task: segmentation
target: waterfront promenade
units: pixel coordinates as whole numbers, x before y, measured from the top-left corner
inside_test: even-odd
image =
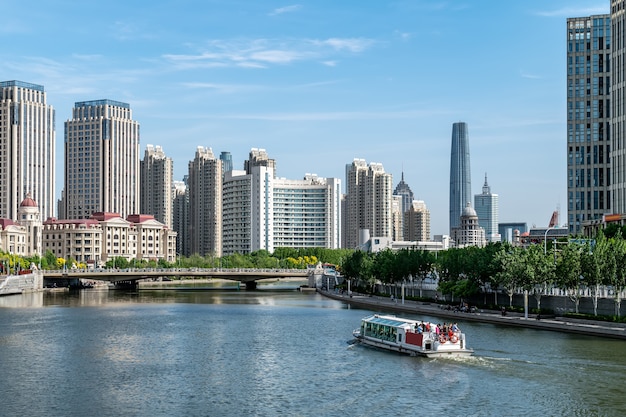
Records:
[[[327,297],[345,302],[351,305],[376,311],[382,311],[402,313],[421,314],[459,321],[472,321],[519,327],[532,328],[550,331],[555,331],[626,340],[626,324],[559,317],[548,317],[537,320],[536,315],[530,315],[526,318],[523,314],[506,311],[506,316],[502,316],[501,312],[490,310],[478,310],[474,313],[460,312],[446,309],[444,305],[422,301],[392,300],[388,297],[372,296],[353,293],[352,298],[345,293],[338,293],[317,289],[319,293]]]

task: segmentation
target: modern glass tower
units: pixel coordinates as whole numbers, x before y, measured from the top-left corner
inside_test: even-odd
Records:
[[[567,18],[567,162],[568,222],[569,234],[580,234],[583,222],[602,219],[603,214],[610,213],[617,208],[618,212],[624,212],[625,207],[611,207],[611,173],[615,176],[614,186],[619,187],[619,182],[626,183],[622,170],[611,170],[610,152],[620,152],[619,142],[616,138],[623,135],[623,121],[611,127],[611,112],[615,118],[624,116],[611,111],[611,83],[624,76],[611,77],[611,19],[609,15],[596,15],[588,17]],[[623,201],[623,191],[618,191],[617,197],[619,201]],[[619,99],[621,94],[613,99],[613,106]],[[611,131],[615,145],[611,146]],[[616,62],[614,53],[612,62]]]
[[[474,206],[478,217],[479,226],[485,230],[485,236],[488,242],[496,242],[500,241],[500,236],[498,230],[498,194],[491,193],[491,189],[487,181],[487,174],[485,174],[485,180],[481,194],[476,194]]]
[[[452,236],[452,230],[460,226],[460,218],[464,209],[468,203],[471,203],[471,179],[470,160],[469,141],[467,124],[464,122],[453,123],[451,147],[450,178],[450,184],[449,217],[450,233]]]
[[[46,94],[43,86],[17,81],[0,81],[0,218],[17,220],[20,204],[29,193],[39,207],[41,218],[45,219],[54,215],[55,181],[55,111],[46,101]]]

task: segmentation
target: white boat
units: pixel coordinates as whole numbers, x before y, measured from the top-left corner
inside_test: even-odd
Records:
[[[473,350],[467,347],[465,334],[460,331],[456,325],[450,325],[444,332],[442,328],[437,331],[437,325],[426,321],[413,320],[387,315],[376,314],[362,319],[360,328],[353,331],[353,335],[357,341],[363,344],[414,356],[437,357],[449,357],[468,356],[473,354]]]

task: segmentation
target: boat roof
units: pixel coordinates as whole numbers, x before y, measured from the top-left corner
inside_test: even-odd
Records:
[[[362,319],[367,322],[381,324],[389,326],[400,327],[410,324],[415,323],[415,321],[406,319],[399,318],[392,316],[387,316],[375,315]]]

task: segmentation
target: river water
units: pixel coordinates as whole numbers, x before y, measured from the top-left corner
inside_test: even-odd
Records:
[[[35,294],[0,298],[0,416],[393,416],[434,415],[457,416],[626,416],[626,345],[623,341],[459,321],[476,356],[463,359],[435,359],[413,358],[348,343],[352,331],[370,311],[357,309],[316,294],[268,288],[253,292],[188,289],[155,289],[130,292],[87,290],[70,294]]]

